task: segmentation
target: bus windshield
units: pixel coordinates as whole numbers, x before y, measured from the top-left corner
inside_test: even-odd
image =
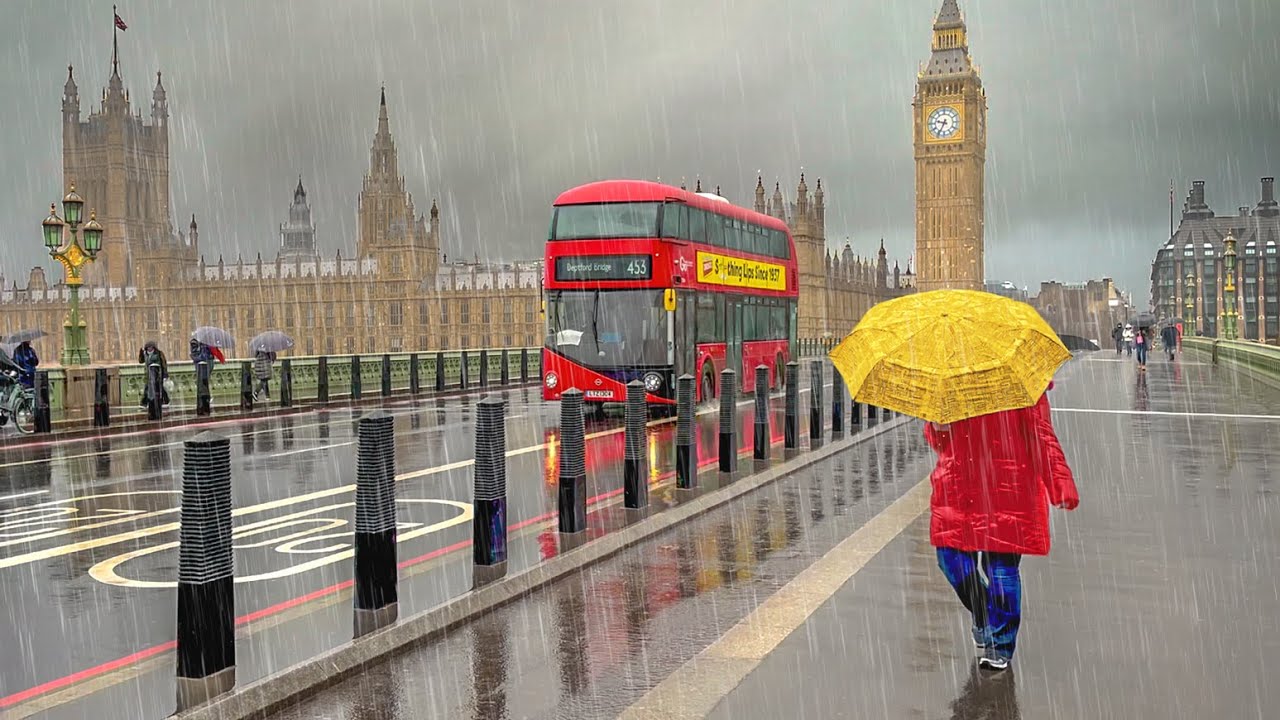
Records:
[[[599,204],[569,205],[557,207],[553,225],[552,240],[615,238],[644,238],[657,236],[659,202],[622,202]]]
[[[548,333],[545,346],[569,359],[589,367],[622,368],[669,365],[667,350],[667,330],[668,314],[664,307],[662,289],[639,290],[581,290],[552,292],[547,301]]]

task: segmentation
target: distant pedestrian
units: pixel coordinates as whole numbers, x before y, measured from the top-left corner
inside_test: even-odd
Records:
[[[1123,326],[1118,322],[1112,332],[1112,337],[1116,350],[1116,354],[1118,355],[1122,353],[1123,345]]]
[[[1145,372],[1150,342],[1148,336],[1148,329],[1140,327],[1136,332],[1134,338],[1134,346],[1136,350],[1138,367],[1140,371]]]
[[[1048,503],[1071,511],[1080,504],[1073,477],[1051,423],[1047,392],[1034,406],[970,418],[945,425],[927,423],[924,436],[939,456],[932,478],[930,538],[937,551],[939,567],[972,617],[972,636],[980,653],[979,668],[995,671],[1006,669],[1014,654],[1021,616],[1021,586],[1019,568],[1022,555],[1047,555],[1050,548]]]
[[[1133,327],[1131,324],[1125,324],[1122,335],[1127,356],[1132,356],[1134,351],[1134,343],[1135,335]]]
[[[194,338],[190,340],[189,356],[193,364],[199,364],[201,363],[212,364],[213,358],[210,346],[207,345]]]
[[[153,365],[158,368],[161,405],[167,405],[170,401],[168,386],[169,375],[167,369],[167,361],[164,354],[153,340],[145,343],[138,356],[138,363],[143,366],[149,377],[150,369]],[[152,383],[144,382],[144,391],[140,403],[140,407],[147,407],[150,403],[153,391]]]
[[[269,383],[273,373],[273,364],[276,359],[276,353],[258,350],[255,354],[253,366],[255,377],[258,381],[258,386],[254,392],[254,400],[258,398],[260,394],[265,397],[269,398]]]
[[[1176,327],[1172,324],[1166,324],[1161,331],[1161,343],[1167,355],[1168,360],[1172,361],[1176,355],[1178,340],[1178,335]]]
[[[12,357],[14,364],[20,368],[19,383],[26,388],[33,388],[35,372],[40,362],[38,355],[28,340],[18,344],[14,350]]]

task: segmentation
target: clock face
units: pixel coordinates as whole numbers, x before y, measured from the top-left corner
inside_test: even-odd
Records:
[[[941,106],[931,112],[927,121],[927,127],[930,134],[936,139],[947,139],[952,137],[960,130],[960,116],[956,109],[948,106]]]

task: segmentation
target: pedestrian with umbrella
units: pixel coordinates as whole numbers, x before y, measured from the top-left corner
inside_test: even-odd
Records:
[[[34,387],[34,379],[36,370],[40,362],[39,356],[32,346],[31,342],[45,336],[46,333],[38,329],[24,329],[5,336],[3,340],[3,346],[12,348],[9,353],[14,363],[20,370],[18,381],[22,386],[29,389]]]
[[[902,297],[873,307],[830,355],[855,401],[892,409],[928,421],[923,434],[939,458],[932,475],[930,534],[942,572],[969,613],[981,669],[998,672],[1010,667],[1021,623],[1020,563],[1023,555],[1046,555],[1050,551],[1049,504],[1070,510],[1078,506],[1079,497],[1070,468],[1052,426],[1047,395],[1055,370],[1071,356],[1055,333],[1029,305],[987,293],[963,290],[941,290]]]
[[[294,343],[293,339],[283,332],[275,330],[263,332],[250,341],[250,348],[254,353],[254,374],[259,386],[254,391],[255,401],[260,395],[269,398],[269,385],[273,372],[273,364],[277,357],[278,352],[291,348]]]

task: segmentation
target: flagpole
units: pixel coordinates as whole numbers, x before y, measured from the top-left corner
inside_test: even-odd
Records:
[[[1171,178],[1170,187],[1169,223],[1170,231],[1170,239],[1172,240],[1174,233],[1174,182]]]
[[[113,20],[112,24],[113,30],[113,49],[112,66],[113,74],[118,74],[118,28],[116,22],[116,18],[118,18],[118,11],[117,6],[113,5]]]

